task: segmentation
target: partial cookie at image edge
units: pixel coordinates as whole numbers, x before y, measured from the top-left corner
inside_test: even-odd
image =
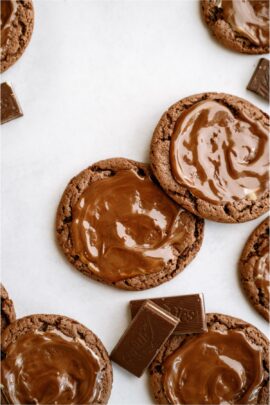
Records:
[[[32,0],[15,0],[16,6],[17,8],[15,12],[16,13],[10,24],[7,40],[5,46],[1,47],[1,57],[0,68],[1,73],[5,72],[9,68],[22,56],[26,49],[31,39],[34,26],[34,9]]]
[[[234,31],[230,24],[222,17],[222,9],[217,7],[217,0],[200,0],[200,5],[202,17],[207,27],[211,32],[218,42],[227,48],[237,52],[248,54],[266,54],[270,52],[269,44],[266,46],[257,46],[253,44],[246,38],[242,37]]]
[[[269,307],[270,303],[262,290],[257,286],[254,273],[258,260],[261,256],[259,251],[262,247],[262,244],[266,245],[266,250],[268,246],[268,256],[269,254],[269,219],[268,217],[256,227],[250,235],[243,249],[239,262],[239,274],[241,283],[246,296],[255,309],[270,323],[270,311]]]
[[[4,284],[0,283],[1,307],[1,334],[7,326],[11,323],[15,321],[16,317],[13,301],[10,299],[7,291],[3,285]]]
[[[234,330],[243,332],[252,345],[254,344],[262,348],[262,365],[264,373],[263,376],[263,380],[256,404],[264,405],[268,403],[269,399],[269,342],[266,336],[255,327],[247,322],[237,318],[227,315],[215,313],[207,313],[207,322],[209,330],[219,331]],[[150,377],[150,386],[156,404],[170,404],[165,394],[163,384],[163,364],[166,358],[176,351],[181,346],[187,341],[196,335],[184,335],[180,336],[171,336],[162,348],[149,368]]]
[[[109,399],[112,387],[113,377],[112,366],[106,349],[98,337],[89,329],[85,326],[71,318],[62,315],[42,314],[34,314],[19,319],[13,323],[2,333],[1,346],[1,352],[5,359],[5,352],[8,348],[10,344],[14,344],[21,336],[29,334],[32,332],[51,332],[58,331],[60,332],[69,338],[83,340],[86,345],[95,353],[101,363],[103,377],[100,398],[101,399],[94,403],[106,404]]]

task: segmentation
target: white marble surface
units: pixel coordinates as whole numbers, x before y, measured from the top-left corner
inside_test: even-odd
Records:
[[[93,330],[102,340],[109,352],[129,321],[128,305],[129,299],[204,292],[207,311],[221,312],[246,319],[267,334],[267,323],[252,309],[239,287],[236,265],[244,243],[249,234],[262,219],[239,225],[228,225],[206,221],[204,244],[196,259],[178,276],[168,283],[151,290],[136,293],[115,290],[86,278],[73,269],[59,252],[54,239],[54,223],[56,207],[68,180],[78,172],[99,159],[120,156],[147,161],[152,131],[163,111],[177,100],[192,94],[205,91],[221,91],[244,97],[264,110],[268,104],[244,89],[260,57],[236,54],[225,49],[212,39],[201,20],[197,1],[145,1],[35,0],[35,28],[31,43],[22,58],[2,76],[2,81],[11,81],[24,110],[24,117],[6,124],[1,128],[2,150],[1,160],[2,182],[2,279],[15,303],[18,317],[34,313],[57,313],[73,317]],[[110,404],[152,404],[146,376],[138,379],[114,365],[114,382]]]

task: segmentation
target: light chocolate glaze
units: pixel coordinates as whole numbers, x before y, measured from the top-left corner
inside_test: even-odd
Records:
[[[263,378],[261,351],[260,347],[252,344],[247,340],[243,332],[231,330],[225,332],[215,331],[212,330],[208,332],[192,338],[168,357],[163,365],[164,370],[163,381],[163,385],[166,396],[171,404],[229,404],[233,403],[246,404],[251,404],[256,403],[258,394]]]
[[[269,173],[269,150],[268,133],[258,120],[253,119],[239,111],[236,117],[227,106],[221,102],[208,100],[199,102],[182,112],[176,123],[171,141],[170,154],[170,159],[173,176],[178,183],[188,186],[194,195],[213,204],[236,201],[244,199],[256,200],[268,189]]]
[[[251,43],[257,46],[265,46],[269,45],[269,0],[221,0],[220,6],[223,10],[223,14],[226,21],[230,24],[234,31],[238,33],[242,37],[247,38]]]

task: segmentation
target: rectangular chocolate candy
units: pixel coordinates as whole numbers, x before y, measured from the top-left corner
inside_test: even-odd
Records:
[[[247,87],[248,90],[252,91],[257,94],[269,101],[269,60],[265,58],[261,58],[253,74]]]
[[[203,294],[191,294],[193,295],[174,296],[170,297],[158,298],[151,298],[151,301],[166,310],[179,319],[179,322],[174,332],[175,335],[190,333],[201,333],[207,330],[207,327],[205,315],[204,301]],[[136,315],[138,311],[145,301],[146,300],[135,300],[130,302],[130,306],[132,318]]]
[[[154,359],[163,343],[167,340],[177,325],[179,320],[165,310],[159,307],[151,301],[144,301],[144,303],[139,310],[129,326],[113,350],[110,356],[111,360],[112,360],[131,373],[138,377],[142,375],[144,371]]]

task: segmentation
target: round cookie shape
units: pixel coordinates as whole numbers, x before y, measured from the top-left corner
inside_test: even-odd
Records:
[[[269,206],[269,188],[268,184],[269,170],[268,132],[269,128],[269,116],[247,101],[238,97],[222,93],[201,93],[183,99],[173,105],[163,114],[153,134],[150,156],[152,169],[160,184],[167,194],[186,209],[198,216],[215,221],[230,223],[244,222],[258,217],[267,211]]]
[[[240,280],[247,296],[254,307],[266,320],[270,321],[270,309],[269,311],[270,300],[269,253],[269,218],[267,217],[262,223],[257,226],[250,236],[243,250],[239,263]]]
[[[217,404],[226,403],[235,404],[239,403],[266,404],[269,400],[269,341],[259,330],[247,322],[230,316],[212,313],[207,315],[208,331],[202,334],[183,335],[170,337],[160,351],[150,367],[150,380],[152,391],[157,404]]]
[[[201,8],[203,17],[208,27],[219,42],[228,48],[238,52],[249,54],[260,54],[269,53],[269,0],[248,0],[244,1],[234,0],[201,0]]]
[[[19,59],[25,50],[31,38],[34,22],[34,12],[32,0],[6,0],[1,2],[1,73],[8,69],[11,66]]]
[[[12,300],[10,299],[6,290],[2,283],[0,283],[0,287],[1,305],[1,334],[7,326],[11,323],[15,321],[16,317],[14,306]]]
[[[98,281],[126,290],[141,290],[153,287],[171,279],[182,270],[194,257],[200,248],[203,237],[203,220],[191,214],[179,206],[164,193],[153,176],[149,165],[122,158],[115,158],[98,162],[83,171],[71,180],[64,192],[58,208],[56,222],[56,234],[59,245],[70,262],[82,273]]]
[[[112,367],[106,350],[101,342],[94,333],[79,323],[67,317],[58,315],[32,315],[17,320],[6,329],[2,335],[1,344],[2,359],[1,364],[1,376],[2,392],[7,403],[22,404],[30,403],[47,404],[63,403],[68,404],[106,404],[110,395],[112,383]]]

